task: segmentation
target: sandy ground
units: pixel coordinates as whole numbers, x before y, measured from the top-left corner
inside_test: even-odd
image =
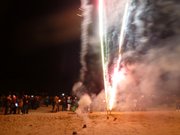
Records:
[[[113,112],[111,117],[110,115],[108,120],[105,113],[101,112],[94,112],[87,115],[82,116],[77,116],[77,114],[69,112],[64,112],[52,113],[50,112],[51,108],[42,107],[35,111],[30,111],[30,113],[26,115],[0,115],[0,135],[72,135],[73,133],[79,135],[180,135],[180,112],[172,111],[157,111],[135,112]]]

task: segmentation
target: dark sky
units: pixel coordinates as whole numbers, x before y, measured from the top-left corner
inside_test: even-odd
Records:
[[[35,93],[43,91],[44,92],[48,92],[50,94],[54,94],[60,92],[67,92],[71,91],[74,82],[78,81],[80,65],[79,61],[80,47],[80,42],[81,18],[76,15],[80,12],[78,9],[80,6],[80,0],[13,0],[11,1],[5,0],[1,2],[0,12],[1,14],[1,38],[0,61],[1,62],[0,69],[0,87],[1,93],[17,91]]]

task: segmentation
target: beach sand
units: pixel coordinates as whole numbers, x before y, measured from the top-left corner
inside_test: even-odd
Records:
[[[156,111],[134,112],[112,112],[112,115],[110,115],[108,120],[105,112],[95,112],[86,114],[79,116],[75,113],[71,112],[60,112],[54,113],[50,112],[51,108],[49,107],[40,107],[39,109],[31,111],[27,114],[23,115],[22,114],[8,115],[0,115],[0,135],[71,135],[75,134],[80,135],[180,135],[180,112],[172,111]]]

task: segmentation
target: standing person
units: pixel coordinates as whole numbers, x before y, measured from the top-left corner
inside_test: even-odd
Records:
[[[46,96],[45,100],[44,101],[45,106],[46,105],[47,108],[49,104],[49,96]]]
[[[6,96],[3,96],[2,99],[2,111],[4,115],[5,112],[5,108]]]
[[[11,95],[8,95],[5,99],[4,103],[5,109],[4,113],[6,116],[9,112],[10,105],[12,98],[11,100]]]
[[[55,108],[55,96],[52,101],[52,112],[54,112]]]
[[[63,97],[62,100],[62,111],[66,111],[67,106],[66,97]]]
[[[61,105],[61,99],[62,98],[58,97],[58,101],[57,105],[58,111],[60,111]]]
[[[53,107],[52,112],[56,112],[59,111],[59,98],[60,97],[56,96],[55,95],[53,103]]]
[[[17,99],[15,95],[13,95],[12,98],[10,108],[10,114],[13,114],[11,113],[16,114],[16,110],[18,106],[17,101]]]
[[[34,107],[32,108],[35,109],[35,110],[40,107],[40,97],[39,96],[35,96],[33,100]]]
[[[34,109],[35,109],[35,99],[34,95],[31,95],[30,99],[29,100],[29,106],[30,104],[29,108]]]
[[[71,98],[72,97],[68,96],[67,101],[67,111],[70,111],[71,107],[71,102],[72,104]]]
[[[3,97],[1,95],[0,98],[0,113],[2,110],[3,104],[2,106],[3,103],[3,99],[2,101]]]
[[[28,114],[29,106],[29,100],[27,95],[25,95],[23,99],[23,114]]]
[[[59,110],[59,97],[57,96],[55,96],[55,112],[58,112]]]
[[[72,111],[75,112],[78,107],[78,100],[76,96],[75,95],[72,105]]]
[[[23,113],[23,100],[20,96],[17,100],[18,104],[18,114]]]

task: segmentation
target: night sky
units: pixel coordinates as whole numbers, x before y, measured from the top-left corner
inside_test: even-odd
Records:
[[[1,39],[0,60],[1,64],[0,69],[0,86],[1,94],[14,91],[18,92],[31,93],[46,92],[50,94],[54,94],[62,92],[70,93],[73,85],[79,79],[80,61],[79,63],[80,47],[81,19],[77,14],[81,13],[78,9],[80,6],[80,1],[78,0],[14,0],[10,1],[6,0],[7,1],[1,1],[1,6],[0,10],[1,16]]]

